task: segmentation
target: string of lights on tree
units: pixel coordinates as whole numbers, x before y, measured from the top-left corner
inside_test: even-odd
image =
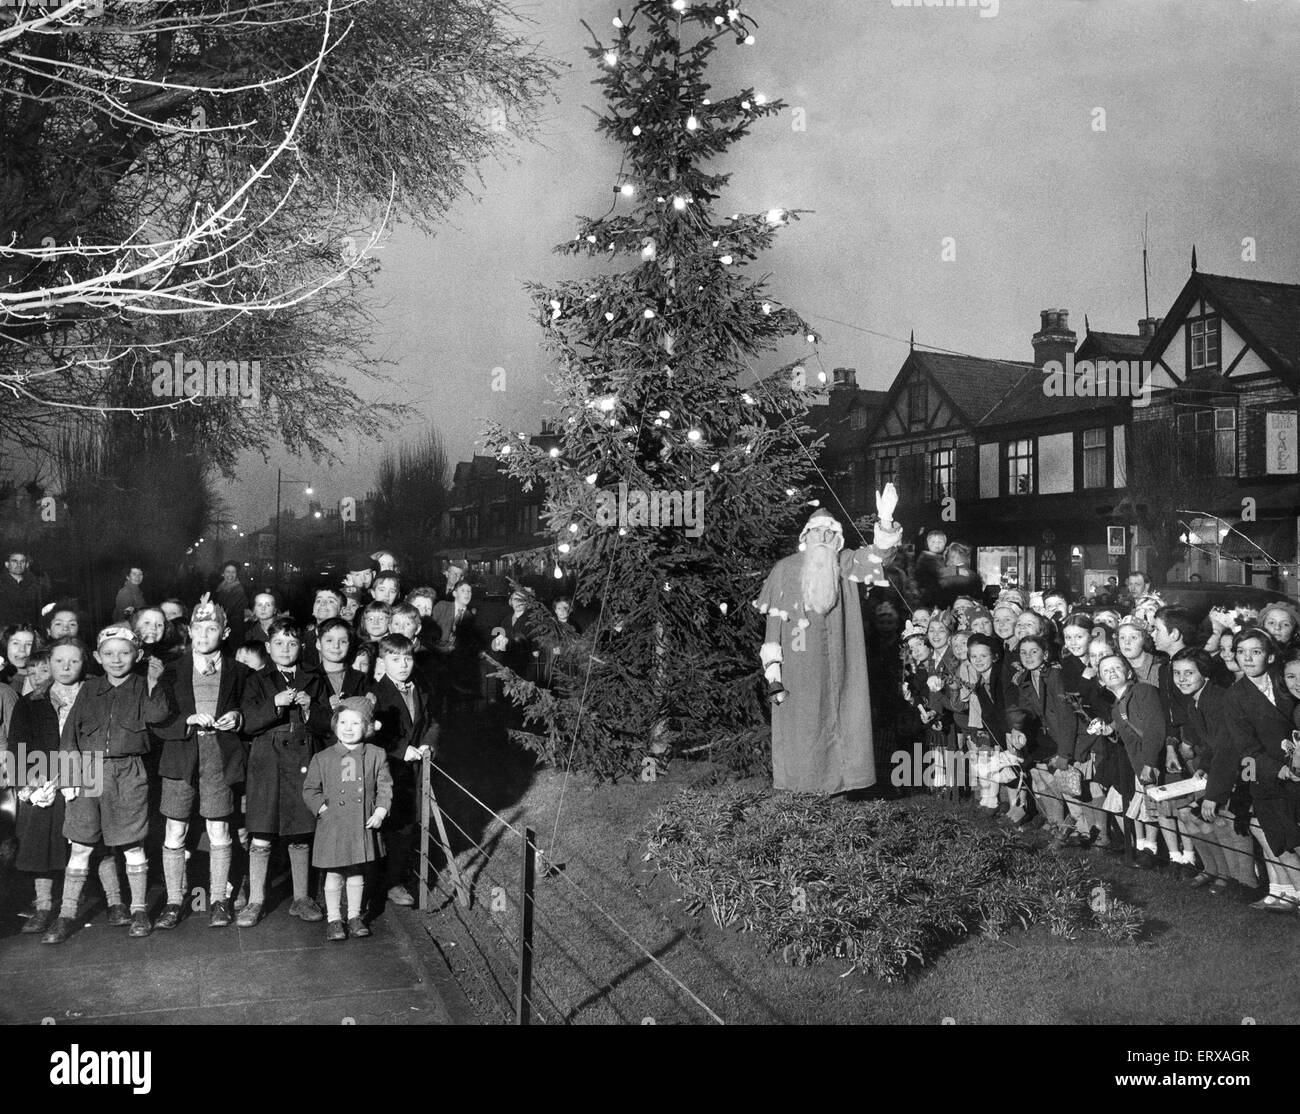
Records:
[[[675,2],[637,4],[633,17],[612,20],[615,39],[588,47],[613,110],[597,126],[626,150],[609,212],[599,218],[581,218],[571,239],[556,251],[595,259],[638,258],[642,266],[590,280],[531,287],[548,340],[561,356],[556,381],[562,395],[561,446],[536,446],[528,434],[493,428],[486,444],[526,486],[539,481],[547,484],[547,520],[555,534],[553,574],[559,579],[575,558],[616,546],[629,530],[602,531],[595,524],[596,494],[621,482],[635,488],[695,488],[715,493],[742,472],[750,483],[761,473],[793,512],[805,502],[802,425],[809,376],[802,361],[786,365],[765,379],[743,387],[734,372],[752,365],[736,353],[774,348],[778,339],[797,334],[815,351],[818,335],[801,317],[776,301],[742,272],[800,212],[783,208],[713,220],[711,209],[729,176],[708,174],[700,165],[746,135],[755,122],[778,113],[786,106],[751,88],[717,101],[709,97],[702,70],[718,44],[730,37],[741,48],[755,45],[755,22],[734,5]],[[692,46],[681,45],[682,30],[693,25],[703,33]],[[642,23],[650,36],[643,48],[634,41]],[[660,589],[672,593],[675,579],[667,575]]]

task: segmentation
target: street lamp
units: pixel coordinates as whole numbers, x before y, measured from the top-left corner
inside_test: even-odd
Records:
[[[281,552],[281,489],[283,482],[298,483],[303,483],[307,485],[304,490],[305,494],[310,496],[314,491],[308,480],[289,477],[283,477],[281,469],[277,470],[275,533],[275,548],[274,581],[277,592],[280,586]]]

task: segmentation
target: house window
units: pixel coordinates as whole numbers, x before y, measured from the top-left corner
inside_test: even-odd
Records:
[[[851,412],[850,419],[850,428],[853,430],[860,430],[865,428],[867,423],[867,416],[865,411],[859,408]]]
[[[896,475],[897,457],[893,456],[882,456],[877,460],[878,481],[882,491],[886,483],[897,483]]]
[[[930,465],[928,502],[938,502],[955,494],[954,486],[955,452],[951,447],[932,450],[930,454]]]
[[[1220,322],[1218,317],[1206,317],[1189,322],[1190,359],[1189,363],[1191,370],[1212,369],[1219,367],[1220,359]]]
[[[1103,488],[1107,486],[1107,432],[1105,428],[1083,430],[1082,439],[1083,488]]]
[[[1005,446],[1008,482],[1007,493],[1012,495],[1023,494],[1032,494],[1034,490],[1034,443],[1031,438],[1007,442]]]
[[[1054,549],[1045,548],[1040,551],[1039,557],[1038,580],[1037,588],[1044,592],[1056,589],[1057,581],[1056,553]]]
[[[923,381],[915,381],[909,386],[908,397],[908,412],[909,424],[913,426],[924,425],[927,420],[929,411],[928,398],[928,385]]]
[[[1184,452],[1184,462],[1192,475],[1230,477],[1237,475],[1237,414],[1234,408],[1224,407],[1179,414],[1178,429]]]

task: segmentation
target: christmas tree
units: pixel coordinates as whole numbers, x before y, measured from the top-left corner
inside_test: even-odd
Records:
[[[747,267],[800,212],[783,209],[721,217],[715,209],[730,177],[705,166],[785,105],[747,87],[724,99],[711,99],[705,71],[720,44],[753,47],[755,22],[731,4],[642,0],[627,19],[613,19],[614,39],[589,48],[607,104],[597,128],[621,145],[625,154],[608,215],[580,219],[576,234],[556,251],[611,261],[609,273],[553,285],[530,284],[549,348],[558,359],[559,443],[536,446],[528,435],[490,426],[485,443],[526,487],[544,483],[555,575],[575,577],[577,603],[598,603],[601,615],[580,641],[555,655],[549,691],[512,678],[506,688],[545,733],[538,746],[548,757],[612,776],[678,749],[763,755],[766,742],[758,651],[763,629],[751,602],[806,508],[805,478],[815,458],[804,416],[810,377],[798,361],[760,378],[753,363],[788,336],[811,355],[818,338],[795,312],[774,302]]]

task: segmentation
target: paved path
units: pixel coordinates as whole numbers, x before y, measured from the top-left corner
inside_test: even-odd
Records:
[[[107,927],[102,902],[93,908],[74,937],[59,946],[41,945],[39,936],[18,934],[22,923],[6,901],[0,915],[0,1023],[63,1022],[125,1024],[343,1024],[439,1024],[472,1021],[449,974],[445,972],[414,911],[389,908],[372,925],[372,937],[333,944],[324,939],[324,923],[306,924],[288,915],[288,898],[282,898],[255,929],[209,929],[206,913],[189,915],[178,928],[142,939],[129,939],[126,929]],[[161,887],[154,887],[149,895],[155,912],[163,905]]]

